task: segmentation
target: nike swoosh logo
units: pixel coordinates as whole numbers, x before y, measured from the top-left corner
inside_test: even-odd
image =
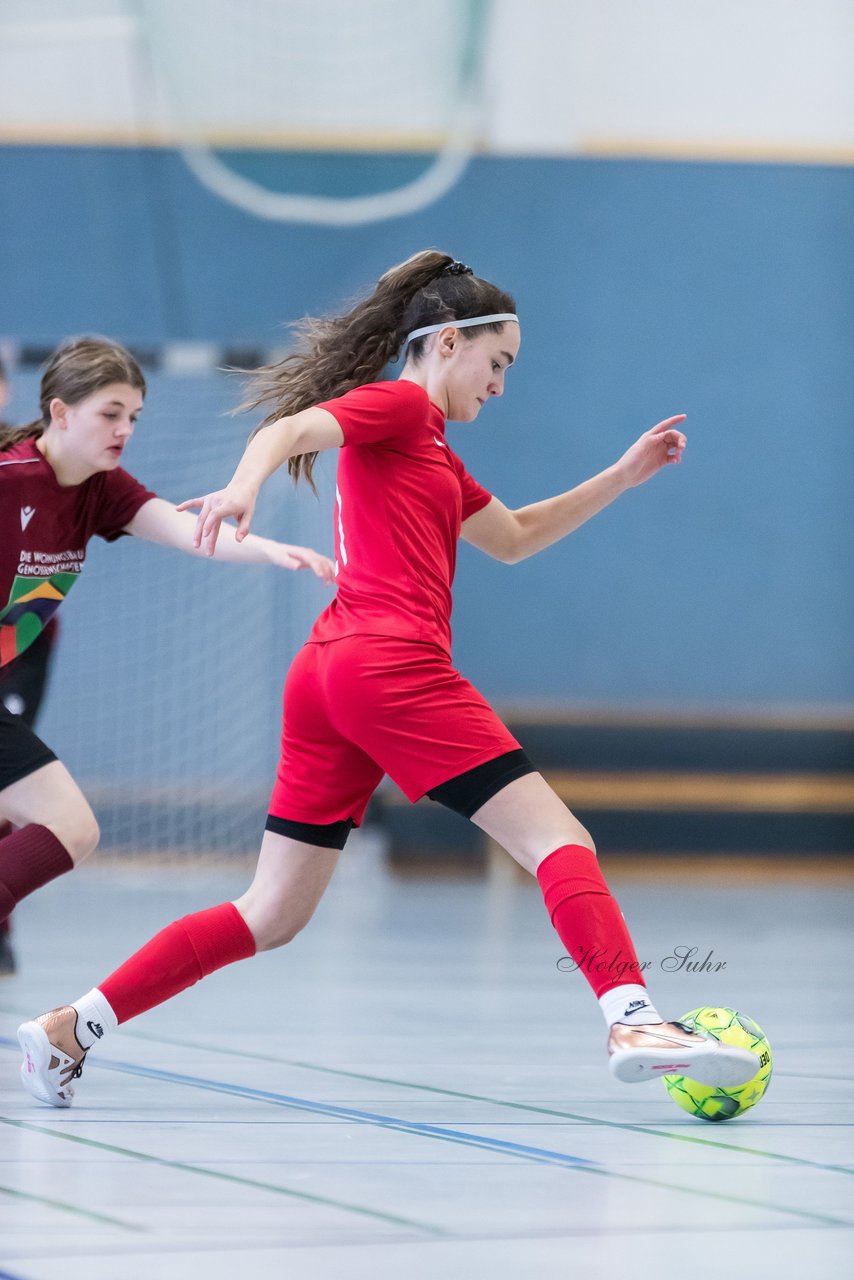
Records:
[[[436,444],[442,447],[447,447],[447,443],[443,440],[439,438],[434,435],[433,439]]]

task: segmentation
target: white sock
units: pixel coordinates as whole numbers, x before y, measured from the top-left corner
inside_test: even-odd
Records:
[[[640,1025],[664,1021],[653,1005],[646,987],[638,984],[622,984],[604,993],[598,1000],[608,1027],[617,1022],[630,1025]]]
[[[118,1026],[118,1020],[110,1005],[99,989],[95,988],[72,1004],[77,1014],[75,1034],[82,1048],[88,1050],[109,1031],[115,1030]]]

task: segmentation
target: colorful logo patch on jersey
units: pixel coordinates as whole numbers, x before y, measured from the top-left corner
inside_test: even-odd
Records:
[[[0,613],[0,666],[5,665],[30,645],[45,627],[80,574],[61,572],[46,578],[38,578],[18,576],[13,581],[8,602]]]

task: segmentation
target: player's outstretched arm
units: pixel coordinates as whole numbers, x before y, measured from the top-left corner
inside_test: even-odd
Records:
[[[252,564],[269,564],[288,569],[310,569],[327,584],[334,582],[334,566],[328,558],[309,548],[294,546],[250,534],[238,541],[233,525],[222,523],[219,529],[219,536],[212,557],[219,561]],[[126,528],[126,532],[138,537],[208,559],[209,553],[195,543],[197,519],[188,512],[179,510],[164,499],[153,498],[143,505]]]
[[[569,491],[517,510],[510,510],[496,498],[462,524],[462,537],[491,556],[507,563],[517,563],[562,539],[601,511],[628,489],[642,484],[665,466],[680,462],[687,440],[680,427],[686,415],[677,415],[659,423],[641,436],[614,465]]]
[[[206,554],[214,556],[221,523],[225,518],[233,518],[237,521],[236,540],[240,544],[248,534],[258,494],[264,481],[289,458],[341,446],[344,440],[343,432],[332,414],[322,409],[314,407],[295,415],[278,420],[257,432],[249,442],[229,484],[222,490],[180,503],[178,510],[200,509],[195,524],[194,544],[197,548],[204,547]]]

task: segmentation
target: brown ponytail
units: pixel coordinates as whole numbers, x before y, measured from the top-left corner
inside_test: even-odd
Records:
[[[50,424],[50,403],[56,397],[71,405],[75,405],[103,387],[116,383],[128,384],[146,394],[146,383],[137,361],[125,348],[107,338],[85,337],[67,341],[55,350],[44,369],[41,381],[39,398],[41,417],[25,426],[0,426],[0,452],[25,439],[39,437]]]
[[[270,405],[269,412],[253,435],[267,425],[377,379],[387,364],[398,357],[407,334],[422,325],[484,314],[516,311],[512,298],[480,278],[449,269],[460,267],[450,255],[427,249],[384,272],[372,294],[343,315],[330,318],[306,318],[292,326],[299,339],[297,349],[278,362],[257,369],[248,383],[248,397],[235,412]],[[314,490],[312,475],[317,452],[290,457],[287,468],[295,483],[303,476]],[[424,338],[413,341],[407,354],[417,360],[424,350]],[[460,331],[470,338],[480,331],[480,325]]]
[[[44,429],[44,423],[40,418],[24,426],[16,426],[0,421],[0,452],[5,450],[25,439],[36,438],[42,434]]]

